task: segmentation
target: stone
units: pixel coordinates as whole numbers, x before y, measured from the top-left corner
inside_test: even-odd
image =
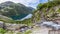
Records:
[[[4,26],[4,22],[2,21],[0,21],[0,28],[3,28]]]
[[[17,24],[5,23],[6,27],[6,30],[17,31],[21,30],[20,29],[20,27],[24,26],[24,24]]]
[[[21,27],[20,28],[20,32],[24,32],[30,28],[27,26],[23,26]]]
[[[9,30],[16,31],[14,30],[19,29],[20,25],[21,24],[14,24],[6,23],[5,26],[6,24],[6,29]]]

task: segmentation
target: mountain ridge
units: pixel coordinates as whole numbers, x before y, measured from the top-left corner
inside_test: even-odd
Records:
[[[6,16],[11,18],[14,19],[14,20],[23,18],[29,14],[33,12],[32,11],[35,9],[31,7],[26,7],[26,6],[20,3],[15,3],[10,1],[6,1],[6,2],[0,4],[0,15]]]

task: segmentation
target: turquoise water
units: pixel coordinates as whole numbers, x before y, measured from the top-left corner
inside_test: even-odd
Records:
[[[21,19],[27,16],[29,14],[23,14],[16,16],[17,15],[11,16],[10,16],[12,19],[17,20],[17,19]]]

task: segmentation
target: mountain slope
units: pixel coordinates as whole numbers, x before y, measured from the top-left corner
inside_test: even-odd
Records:
[[[41,5],[41,3],[37,6],[37,10],[33,13],[34,17],[33,15],[33,21],[35,22],[46,21],[50,20],[48,21],[52,21],[58,18],[59,16],[60,18],[60,1],[56,0],[58,1],[50,1],[46,3],[42,3]]]
[[[0,6],[0,15],[6,16],[11,18],[15,20],[18,19],[20,19],[26,16],[31,13],[33,12],[31,11],[35,10],[33,8],[24,6],[23,4],[11,2],[12,1],[6,1],[8,2],[1,3]]]

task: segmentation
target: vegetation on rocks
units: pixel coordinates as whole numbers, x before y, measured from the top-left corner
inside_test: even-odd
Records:
[[[33,24],[31,17],[30,19],[26,19],[22,21],[16,21],[16,24],[25,24],[29,26]]]
[[[60,11],[60,1],[58,0],[51,0],[53,1],[49,1],[45,3],[42,3],[38,4],[37,9],[33,14],[34,16],[34,20],[33,21],[39,22],[35,19],[41,20],[39,21],[43,20],[41,21],[48,20],[53,20],[58,17],[59,17]],[[37,18],[36,19],[36,17],[37,17]]]
[[[60,5],[60,1],[58,0],[54,1],[50,1],[46,3],[42,3],[38,4],[38,7],[36,7],[40,10],[43,8],[49,8]]]

